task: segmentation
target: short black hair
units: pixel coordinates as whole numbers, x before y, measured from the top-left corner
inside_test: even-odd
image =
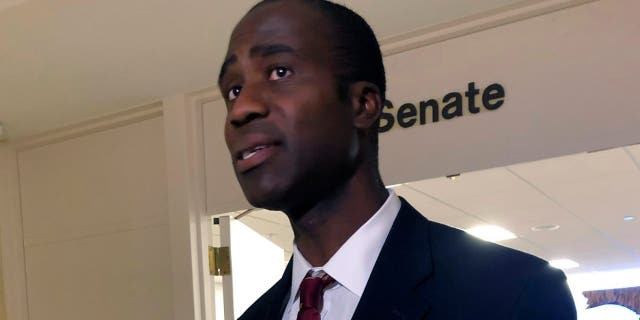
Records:
[[[348,96],[348,91],[351,84],[358,81],[366,81],[375,84],[380,91],[380,96],[383,104],[385,102],[386,92],[386,78],[382,55],[378,41],[371,27],[361,16],[345,6],[325,0],[298,0],[309,5],[313,9],[319,10],[321,14],[329,20],[328,25],[333,36],[330,40],[333,46],[334,70],[338,85],[338,97],[344,101]],[[371,141],[374,146],[374,160],[377,167],[377,152],[379,119],[374,125],[371,131]],[[263,0],[251,8],[250,12],[262,5],[286,0]]]
[[[367,81],[376,85],[380,91],[381,97],[384,101],[386,90],[386,76],[379,44],[371,27],[361,16],[345,6],[325,0],[300,0],[300,2],[310,5],[313,9],[318,9],[330,22],[329,26],[334,36],[331,40],[333,44],[335,62],[340,70],[335,70],[340,86],[340,97],[344,99],[348,94],[348,85],[357,81]],[[285,0],[263,0],[252,8],[249,12],[265,4]]]

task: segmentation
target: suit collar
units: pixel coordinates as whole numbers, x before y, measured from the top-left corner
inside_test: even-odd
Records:
[[[401,197],[402,204],[401,208],[382,249],[352,319],[423,319],[429,310],[429,299],[428,280],[433,271],[431,255],[430,240],[428,229],[428,221]],[[272,320],[281,320],[288,298],[292,277],[292,261],[290,260],[281,279],[275,284],[268,294],[269,298],[265,319]]]
[[[428,312],[429,307],[427,281],[431,275],[433,270],[427,220],[402,198],[402,206],[377,260],[359,304],[352,319],[422,319]]]
[[[401,201],[391,188],[387,199],[375,213],[349,237],[323,266],[318,267],[335,279],[340,285],[360,298],[363,293],[373,268],[401,207]],[[293,252],[293,269],[290,291],[289,303],[292,303],[305,276],[313,267],[305,258],[294,243]]]

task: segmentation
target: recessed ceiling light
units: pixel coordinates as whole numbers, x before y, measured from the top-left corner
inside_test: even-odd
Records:
[[[538,225],[531,227],[531,230],[534,231],[554,231],[560,228],[560,226],[556,224],[546,224],[544,225]]]
[[[459,174],[452,174],[454,175],[450,175],[446,176],[446,178],[452,181],[454,181],[461,175]]]
[[[565,270],[579,267],[578,263],[572,260],[568,259],[556,259],[549,261],[549,263],[552,267],[559,269]]]
[[[633,216],[626,216],[622,219],[625,221],[631,221],[635,220],[635,217]]]
[[[399,187],[403,185],[402,183],[398,184],[395,184],[386,186],[386,188],[394,188]]]
[[[515,234],[501,227],[493,225],[484,225],[480,226],[475,226],[464,231],[483,240],[488,241],[495,242],[513,239],[518,237]]]

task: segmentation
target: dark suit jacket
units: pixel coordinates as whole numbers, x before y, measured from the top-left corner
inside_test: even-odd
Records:
[[[384,244],[354,315],[352,319],[370,320],[375,319],[404,319],[408,320],[423,319],[435,320],[446,319],[518,319],[565,320],[576,319],[576,310],[563,273],[550,267],[547,262],[528,254],[476,239],[459,230],[427,220],[403,199],[400,211]],[[292,267],[291,261],[282,278],[250,307],[242,316],[240,320],[269,319],[282,319],[290,288]]]

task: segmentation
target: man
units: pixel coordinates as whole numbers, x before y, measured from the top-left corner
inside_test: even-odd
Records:
[[[232,32],[227,55],[220,72],[219,86],[227,105],[225,136],[237,177],[245,195],[253,206],[286,212],[295,234],[294,254],[281,280],[249,308],[240,319],[575,319],[575,309],[562,272],[550,268],[546,262],[529,255],[475,239],[458,230],[428,221],[407,203],[385,188],[379,174],[377,160],[377,130],[386,89],[384,69],[377,39],[364,20],[347,8],[323,0],[277,0],[261,2],[247,13]]]

